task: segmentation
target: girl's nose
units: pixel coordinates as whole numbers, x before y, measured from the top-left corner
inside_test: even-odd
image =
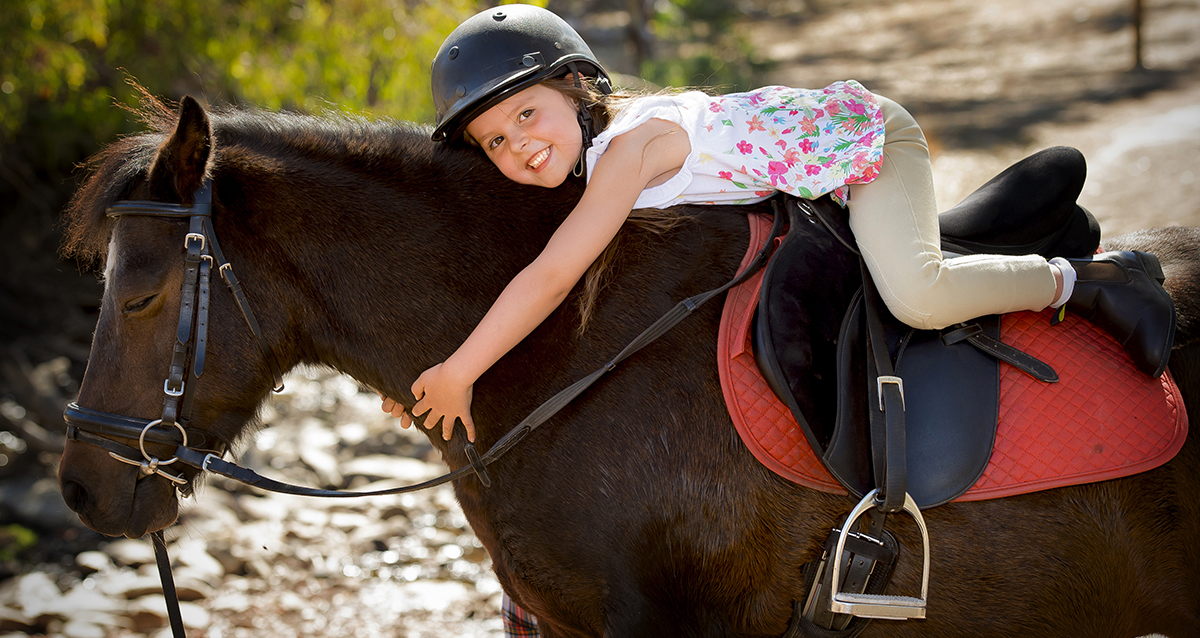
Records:
[[[516,132],[510,137],[513,147],[518,150],[523,150],[528,145],[530,138],[523,130],[518,128]]]

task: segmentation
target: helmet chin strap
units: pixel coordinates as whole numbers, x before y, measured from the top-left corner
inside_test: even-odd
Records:
[[[582,133],[582,145],[579,159],[572,173],[576,177],[582,176],[586,170],[586,150],[591,147],[595,134],[594,127],[594,121],[591,114],[587,108],[580,105],[577,109],[577,117]],[[570,63],[566,66],[571,72],[576,88],[582,88],[581,75],[574,63]],[[610,87],[605,93],[610,93]]]

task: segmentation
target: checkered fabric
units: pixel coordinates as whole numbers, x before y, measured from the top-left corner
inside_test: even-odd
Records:
[[[519,607],[505,594],[502,601],[501,610],[504,626],[504,636],[515,638],[540,637],[535,617]]]

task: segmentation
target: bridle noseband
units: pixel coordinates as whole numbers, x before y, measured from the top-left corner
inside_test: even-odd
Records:
[[[150,201],[130,200],[118,201],[105,211],[108,217],[137,216],[188,219],[190,228],[184,238],[185,258],[178,324],[169,371],[163,385],[164,403],[160,419],[150,420],[109,413],[69,404],[64,414],[69,439],[105,448],[113,459],[141,468],[141,477],[157,475],[169,479],[186,497],[194,488],[183,474],[173,474],[162,468],[179,461],[178,451],[184,449],[220,458],[230,445],[213,434],[195,429],[189,431],[195,383],[203,375],[206,354],[211,275],[214,265],[230,290],[251,331],[255,336],[273,376],[275,392],[283,390],[282,373],[272,350],[261,330],[229,262],[223,257],[212,223],[212,182],[207,177],[195,194],[191,206]],[[175,447],[177,455],[167,460],[160,460],[145,449],[146,441]],[[118,442],[114,438],[138,440],[137,448]]]

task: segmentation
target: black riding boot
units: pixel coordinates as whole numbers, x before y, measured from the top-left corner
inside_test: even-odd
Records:
[[[1098,254],[1091,259],[1067,259],[1076,270],[1077,278],[1073,292],[1066,305],[1068,310],[1109,332],[1128,352],[1138,369],[1152,377],[1158,378],[1166,368],[1174,338],[1176,315],[1172,300],[1162,286],[1164,276],[1158,259],[1153,255],[1139,251],[1118,251]]]

